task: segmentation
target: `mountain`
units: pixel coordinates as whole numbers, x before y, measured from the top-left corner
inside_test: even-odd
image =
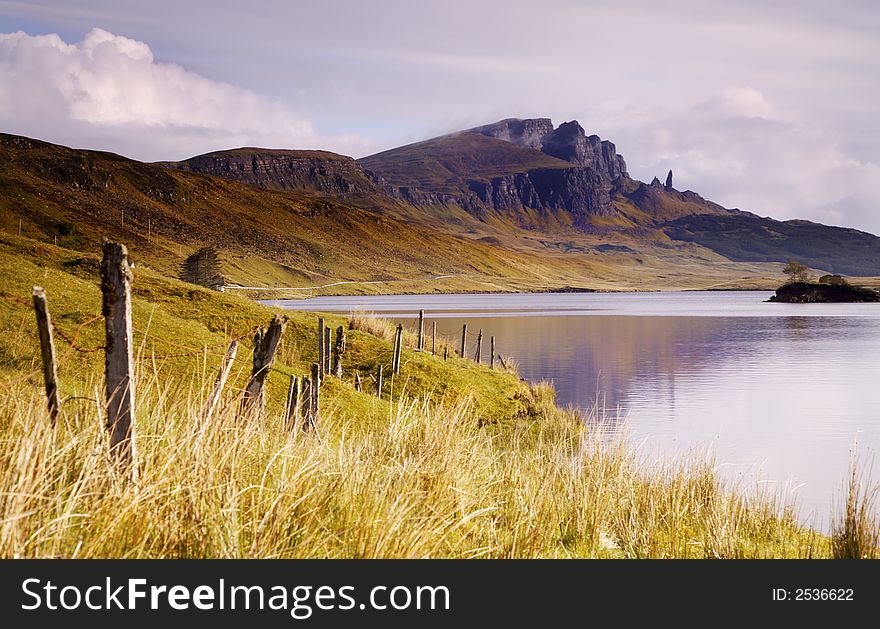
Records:
[[[871,234],[799,221],[781,222],[722,207],[690,191],[675,190],[670,172],[665,183],[634,181],[612,142],[587,134],[576,120],[554,127],[549,118],[509,119],[386,151],[359,160],[323,151],[241,148],[210,153],[179,162],[147,164],[108,153],[73,149],[18,136],[0,134],[0,232],[80,251],[94,252],[105,235],[126,243],[137,260],[165,274],[215,285],[293,288],[289,295],[339,293],[578,289],[642,290],[776,286],[783,262],[795,257],[819,270],[851,275],[880,275],[880,240]]]
[[[460,208],[482,221],[500,218],[523,228],[550,231],[573,227],[581,231],[593,231],[608,223],[608,218],[617,218],[616,226],[647,227],[658,222],[696,213],[719,213],[725,210],[694,195],[684,197],[669,187],[662,186],[657,190],[630,179],[623,156],[619,155],[614,144],[595,135],[588,135],[577,121],[566,122],[555,128],[549,118],[509,119],[379,153],[357,160],[389,193],[417,206],[427,207],[441,205]]]
[[[634,240],[646,247],[668,245],[669,241],[695,243],[736,262],[783,262],[795,258],[818,269],[852,275],[880,275],[880,239],[871,234],[804,221],[782,222],[718,205],[693,192],[675,190],[671,170],[664,185],[656,176],[651,183],[636,181],[628,174],[625,160],[613,143],[587,133],[576,120],[554,126],[550,118],[520,119],[512,118],[379,153],[357,160],[378,182],[387,182],[386,191],[440,217],[443,213],[437,207],[464,211],[489,226],[503,221],[517,228],[573,237],[570,232]]]

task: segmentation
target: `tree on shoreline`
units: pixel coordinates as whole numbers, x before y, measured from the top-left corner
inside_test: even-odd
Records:
[[[783,269],[783,273],[787,275],[789,279],[788,282],[807,282],[811,280],[808,267],[796,260],[789,260],[785,267]]]

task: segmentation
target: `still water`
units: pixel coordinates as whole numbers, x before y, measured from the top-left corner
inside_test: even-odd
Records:
[[[495,335],[499,353],[516,358],[522,376],[531,381],[550,380],[555,385],[560,403],[589,410],[598,404],[650,458],[657,455],[696,456],[711,449],[728,477],[741,478],[751,485],[758,478],[775,484],[779,491],[796,491],[803,521],[825,528],[833,502],[846,475],[853,444],[865,456],[872,456],[880,442],[880,304],[764,304],[771,292],[673,292],[667,293],[628,293],[326,297],[270,303],[288,308],[347,313],[358,308],[412,325],[419,307],[425,309],[428,321],[437,320],[438,334],[457,340],[467,322],[471,342],[480,328],[485,338]],[[874,482],[880,481],[880,461],[870,475]]]

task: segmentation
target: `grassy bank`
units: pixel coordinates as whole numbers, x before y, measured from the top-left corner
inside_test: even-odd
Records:
[[[280,415],[290,374],[303,374],[316,355],[316,314],[293,313],[268,384],[266,413],[260,420],[243,421],[236,413],[250,360],[248,342],[244,342],[219,414],[207,425],[199,419],[222,353],[231,338],[245,338],[274,312],[249,301],[170,280],[145,268],[135,268],[134,322],[138,349],[137,424],[140,477],[136,488],[119,477],[107,454],[107,438],[100,402],[102,353],[89,351],[102,343],[96,258],[5,235],[0,243],[0,539],[0,557],[816,557],[874,553],[876,523],[857,482],[832,539],[798,526],[792,505],[771,494],[730,487],[719,478],[711,459],[646,466],[627,446],[589,428],[603,418],[584,418],[556,407],[550,387],[523,383],[515,374],[405,349],[401,376],[387,380],[381,399],[370,393],[369,375],[392,358],[386,326],[356,320],[344,362],[345,377],[325,380],[320,421],[314,434],[285,428]],[[35,326],[28,299],[33,283],[46,287],[57,326],[77,347],[59,339],[63,415],[55,429],[50,426],[42,394]],[[350,381],[356,371],[366,380],[365,392],[356,392]],[[348,325],[348,319],[330,317],[330,325]]]

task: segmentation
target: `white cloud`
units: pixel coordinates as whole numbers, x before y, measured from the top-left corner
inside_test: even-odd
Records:
[[[57,34],[34,36],[21,32],[0,35],[0,123],[4,130],[59,142],[83,143],[143,159],[164,159],[179,158],[206,151],[243,145],[306,148],[322,145],[339,150],[364,150],[364,139],[351,135],[329,140],[319,137],[308,119],[280,102],[239,87],[205,78],[176,64],[157,62],[148,44],[95,28],[79,43],[67,44]]]
[[[719,90],[714,96],[690,105],[683,103],[681,107],[623,110],[624,116],[604,119],[604,125],[626,158],[631,175],[644,180],[663,175],[672,168],[676,189],[693,189],[705,197],[729,207],[736,207],[780,219],[802,218],[831,224],[850,226],[880,234],[880,161],[856,157],[835,131],[815,122],[805,111],[780,106],[759,89],[745,86],[730,86]]]

